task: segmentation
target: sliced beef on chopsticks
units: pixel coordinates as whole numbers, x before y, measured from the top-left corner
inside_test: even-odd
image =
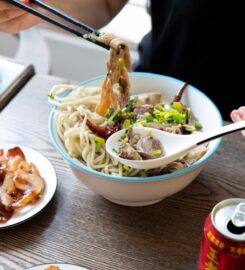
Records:
[[[130,85],[128,76],[127,71],[131,71],[131,63],[129,51],[127,44],[119,38],[111,34],[104,34],[99,37],[100,41],[110,46],[109,58],[107,64],[107,74],[102,86],[101,98],[100,102],[96,108],[96,112],[101,115],[104,116],[109,107],[116,108],[114,109],[122,108],[126,106],[129,100],[130,92]],[[118,83],[119,87],[117,92],[113,91],[113,86]]]

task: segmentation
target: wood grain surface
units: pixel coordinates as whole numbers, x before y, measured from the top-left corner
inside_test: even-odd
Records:
[[[224,199],[234,197],[245,197],[245,141],[239,132],[225,137],[221,146],[208,163],[196,180],[181,192],[168,198],[157,204],[151,206],[136,208],[123,207],[112,203],[93,193],[72,175],[66,164],[54,149],[51,143],[48,132],[48,118],[51,108],[47,100],[47,93],[54,84],[63,82],[62,79],[46,76],[36,75],[0,114],[0,141],[25,145],[37,150],[49,158],[55,168],[58,178],[58,189],[52,201],[43,211],[29,221],[9,229],[0,230],[0,269],[11,270],[22,270],[35,265],[51,262],[63,262],[80,265],[92,270],[196,270],[197,266],[203,223],[205,218],[216,203]]]

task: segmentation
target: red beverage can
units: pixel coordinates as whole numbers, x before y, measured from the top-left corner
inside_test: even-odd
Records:
[[[216,205],[206,219],[204,225],[202,240],[200,251],[199,263],[198,270],[245,270],[245,199],[237,198],[233,198],[222,201]]]

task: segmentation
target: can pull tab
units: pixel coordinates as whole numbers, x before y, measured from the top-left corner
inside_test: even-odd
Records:
[[[232,215],[231,220],[234,226],[235,225],[237,227],[245,227],[245,203],[241,203],[237,205]]]

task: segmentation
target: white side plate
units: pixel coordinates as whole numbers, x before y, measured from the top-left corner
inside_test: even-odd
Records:
[[[30,148],[21,145],[9,144],[0,143],[0,148],[5,150],[10,149],[17,146],[21,148],[21,149],[25,155],[27,162],[32,162],[39,169],[40,175],[44,178],[45,182],[45,188],[43,196],[39,199],[36,203],[28,205],[20,209],[16,210],[11,218],[5,223],[0,225],[0,229],[5,228],[16,225],[25,221],[36,215],[38,213],[49,203],[53,196],[55,192],[57,184],[57,179],[55,171],[52,165],[49,160],[38,152]]]

